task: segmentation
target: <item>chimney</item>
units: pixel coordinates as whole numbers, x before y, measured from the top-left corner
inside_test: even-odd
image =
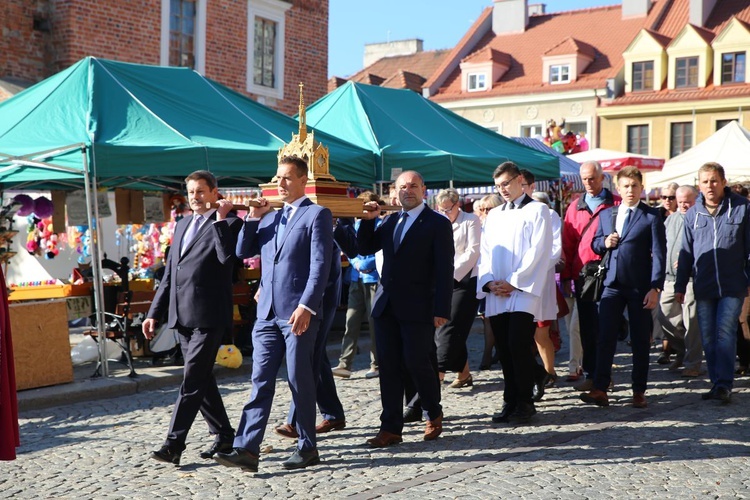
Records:
[[[528,5],[528,15],[531,16],[538,15],[542,15],[546,14],[546,4],[542,3],[537,3],[539,4],[532,4]]]
[[[698,27],[704,27],[707,20],[711,12],[715,5],[717,0],[690,0],[689,9],[689,23]]]
[[[648,13],[651,7],[651,0],[622,0],[622,18],[645,17]]]
[[[527,4],[527,0],[494,0],[494,4],[492,16],[492,26],[493,32],[497,35],[524,32],[528,24],[529,8]]]
[[[386,57],[416,54],[423,51],[423,40],[419,39],[404,40],[380,43],[366,44],[365,46],[363,62],[363,68],[366,68],[380,59]]]

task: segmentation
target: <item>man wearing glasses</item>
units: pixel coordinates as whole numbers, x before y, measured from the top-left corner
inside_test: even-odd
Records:
[[[517,165],[512,162],[505,162],[496,169],[493,176],[496,188],[506,204],[488,213],[480,247],[480,259],[477,288],[479,298],[486,298],[486,315],[490,320],[502,366],[504,382],[503,407],[491,420],[496,423],[516,422],[524,423],[530,420],[536,412],[532,398],[536,360],[532,352],[536,325],[533,319],[543,314],[541,297],[549,284],[549,261],[552,250],[552,232],[549,211],[543,204],[534,201],[524,193],[522,185],[524,180]]]

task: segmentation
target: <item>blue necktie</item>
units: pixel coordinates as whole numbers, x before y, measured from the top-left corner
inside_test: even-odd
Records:
[[[398,250],[401,242],[403,233],[407,218],[409,216],[407,212],[404,212],[401,216],[397,223],[397,227],[394,233],[394,252]]]
[[[292,207],[291,205],[286,205],[282,211],[282,214],[277,232],[277,243],[281,243],[291,211]]]
[[[199,214],[195,214],[182,240],[181,252],[180,255],[182,254],[196,236],[201,225],[202,220],[203,216]]]
[[[626,210],[626,217],[625,217],[622,229],[622,235],[624,235],[629,224],[631,216],[633,209],[629,208],[627,209]]]

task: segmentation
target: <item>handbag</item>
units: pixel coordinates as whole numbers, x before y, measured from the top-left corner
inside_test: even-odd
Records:
[[[608,249],[605,253],[601,260],[587,262],[580,271],[577,287],[579,291],[581,300],[593,302],[599,302],[602,296],[607,269],[612,249]],[[616,229],[616,222],[617,210],[613,210],[612,223],[612,227]]]

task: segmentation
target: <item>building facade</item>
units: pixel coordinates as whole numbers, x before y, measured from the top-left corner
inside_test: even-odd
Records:
[[[22,87],[35,83],[64,69],[86,56],[91,56],[142,64],[190,67],[204,75],[286,114],[295,114],[298,106],[298,83],[304,82],[306,99],[312,102],[327,92],[329,0],[126,0],[115,2],[98,2],[87,0],[4,0],[0,8],[0,100]]]

